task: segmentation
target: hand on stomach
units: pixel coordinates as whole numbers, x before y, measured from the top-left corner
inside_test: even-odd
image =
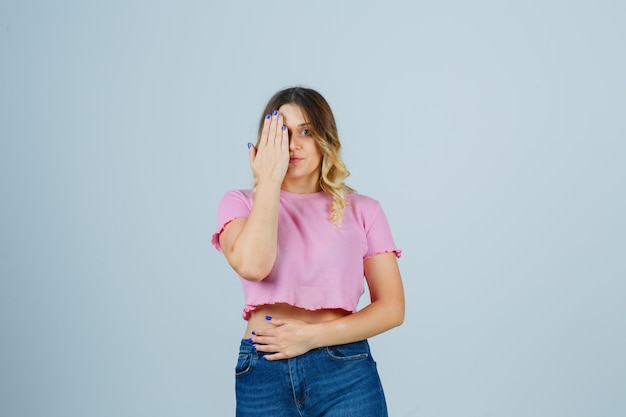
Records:
[[[252,337],[252,331],[275,327],[267,322],[266,317],[269,316],[275,319],[287,319],[300,320],[309,323],[319,323],[334,320],[352,313],[342,309],[330,309],[308,310],[283,303],[260,305],[254,310],[251,313],[244,336],[244,338],[248,338]]]

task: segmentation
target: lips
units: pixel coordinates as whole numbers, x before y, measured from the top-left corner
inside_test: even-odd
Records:
[[[304,159],[298,157],[292,156],[291,158],[290,156],[289,163],[292,164],[296,164],[302,160]]]

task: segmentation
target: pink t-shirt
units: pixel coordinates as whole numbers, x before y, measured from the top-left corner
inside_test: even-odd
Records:
[[[392,252],[400,258],[401,252],[394,243],[388,223],[380,204],[374,199],[354,193],[346,196],[346,206],[341,224],[337,226],[329,221],[331,196],[324,192],[308,194],[297,194],[281,191],[278,218],[278,245],[276,261],[269,275],[261,281],[253,282],[240,278],[243,287],[245,302],[243,317],[247,321],[252,310],[261,305],[277,303],[284,303],[310,310],[340,308],[354,313],[360,298],[364,291],[364,260],[379,253]],[[222,251],[219,242],[219,234],[229,222],[237,218],[248,217],[253,204],[252,190],[230,190],[223,196],[218,209],[218,231],[212,236],[212,242],[218,251]]]

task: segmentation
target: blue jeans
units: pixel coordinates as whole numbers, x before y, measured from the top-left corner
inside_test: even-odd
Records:
[[[384,417],[388,416],[384,394],[377,370],[367,340],[341,345],[315,349],[297,357],[285,360],[269,361],[262,359],[266,353],[254,350],[251,343],[244,339],[241,343],[236,370],[236,381],[237,417],[356,417]]]

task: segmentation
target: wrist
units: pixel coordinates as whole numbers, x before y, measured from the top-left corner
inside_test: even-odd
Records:
[[[325,322],[320,323],[313,323],[309,325],[309,342],[312,349],[328,346],[323,337],[325,333],[324,328]]]
[[[282,185],[282,181],[277,180],[273,179],[259,179],[257,183],[255,188],[257,191],[259,190],[276,191],[280,191]]]

